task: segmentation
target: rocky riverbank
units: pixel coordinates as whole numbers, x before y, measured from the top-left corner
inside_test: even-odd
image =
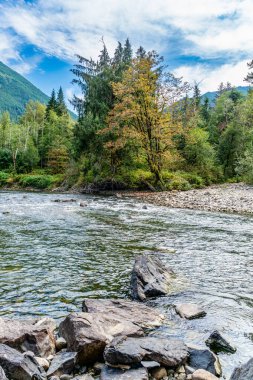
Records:
[[[165,318],[159,311],[146,305],[143,301],[171,293],[176,274],[154,255],[141,255],[136,258],[131,278],[131,295],[135,301],[123,299],[84,299],[81,312],[68,314],[58,325],[50,318],[20,320],[0,318],[0,380],[123,380],[214,380],[222,376],[222,370],[217,353],[221,351],[232,354],[237,350],[217,331],[212,332],[206,342],[206,348],[187,345],[181,340],[170,337],[161,337],[155,333],[156,328],[166,323]],[[208,312],[193,304],[183,304],[174,306],[179,318],[191,319],[204,318]],[[253,358],[246,365],[236,369],[232,375],[231,380],[252,380],[253,370]],[[152,335],[148,334],[152,329]]]
[[[229,184],[215,185],[202,189],[197,189],[186,191],[174,191],[154,193],[152,192],[135,192],[119,193],[118,197],[134,197],[142,201],[161,206],[165,206],[175,208],[194,209],[207,211],[249,214],[253,214],[253,187],[242,183],[238,183],[236,184]]]

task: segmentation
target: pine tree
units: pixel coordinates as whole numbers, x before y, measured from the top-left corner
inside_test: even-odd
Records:
[[[103,45],[103,49],[101,51],[99,56],[99,60],[98,64],[100,68],[103,68],[109,66],[111,60],[106,46],[103,40],[102,41]]]
[[[56,104],[56,108],[55,110],[58,116],[66,115],[68,111],[64,100],[64,96],[63,92],[62,87],[60,87],[57,96]]]
[[[136,52],[136,56],[140,58],[145,58],[146,54],[146,51],[145,50],[141,45]]]
[[[247,75],[245,79],[244,80],[251,84],[253,84],[253,71],[250,71]],[[249,69],[249,70],[253,70],[253,60],[247,64]]]
[[[201,95],[200,90],[197,83],[195,83],[193,91],[193,112],[194,114],[199,110],[201,102]]]
[[[125,44],[124,43],[123,56],[123,62],[128,65],[129,65],[132,59],[132,54],[133,54],[131,45],[129,40],[127,37]]]
[[[209,99],[206,97],[205,97],[203,105],[201,107],[201,115],[203,119],[206,123],[209,121],[210,117],[210,106]]]
[[[121,42],[118,42],[118,45],[116,49],[115,50],[113,61],[114,65],[120,65],[122,63],[123,55],[123,48]]]
[[[57,107],[57,103],[55,94],[55,90],[53,88],[51,95],[51,96],[47,105],[46,110],[46,119],[49,119],[50,113],[50,111],[55,111],[56,113]]]

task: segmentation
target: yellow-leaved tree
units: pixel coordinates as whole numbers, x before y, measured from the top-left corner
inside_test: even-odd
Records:
[[[174,106],[182,96],[189,88],[188,84],[182,82],[181,78],[175,78],[172,74],[165,71],[162,65],[162,59],[154,52],[150,52],[139,55],[135,58],[129,68],[124,72],[122,81],[112,84],[113,88],[113,92],[116,99],[114,109],[109,113],[108,127],[104,132],[113,137],[104,145],[110,150],[112,156],[114,155],[127,144],[140,150],[145,157],[151,172],[154,175],[156,183],[163,184],[162,170],[169,167],[179,157],[172,138],[177,134],[181,133],[182,126],[173,115]]]

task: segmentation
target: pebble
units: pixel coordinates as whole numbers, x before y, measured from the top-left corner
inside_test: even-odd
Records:
[[[35,358],[38,363],[40,367],[44,368],[45,371],[47,371],[49,367],[49,365],[50,365],[48,360],[44,358],[39,357],[35,357]]]

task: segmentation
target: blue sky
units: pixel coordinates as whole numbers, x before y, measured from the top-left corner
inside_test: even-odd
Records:
[[[87,0],[0,0],[0,60],[18,71],[49,95],[53,87],[57,89],[61,84],[64,89],[66,98],[70,98],[75,90],[71,84],[72,76],[70,70],[75,62],[75,54],[96,58],[101,47],[101,38],[103,37],[108,49],[112,54],[118,40],[123,41],[129,37],[135,50],[141,44],[146,50],[155,49],[164,57],[169,69],[175,74],[183,77],[191,83],[195,81],[200,84],[202,92],[215,90],[221,81],[229,81],[236,85],[246,85],[243,80],[247,72],[247,62],[253,58],[253,41],[252,36],[253,14],[253,0]]]

